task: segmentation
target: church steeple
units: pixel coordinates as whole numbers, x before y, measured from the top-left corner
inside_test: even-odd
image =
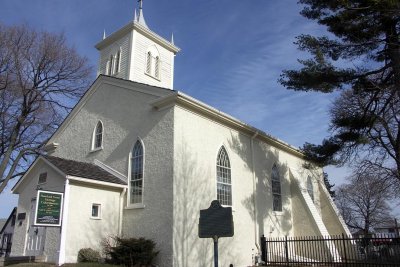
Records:
[[[139,0],[139,11],[134,13],[134,20],[110,35],[106,37],[95,46],[100,51],[100,57],[98,71],[98,75],[102,74],[108,75],[165,88],[173,89],[174,71],[174,56],[181,50],[173,44],[173,39],[169,41],[150,30],[145,21],[143,13],[143,0]]]

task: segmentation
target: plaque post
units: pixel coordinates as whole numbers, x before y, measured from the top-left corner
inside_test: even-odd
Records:
[[[218,236],[214,236],[213,238],[214,242],[214,266],[217,267],[218,267]]]

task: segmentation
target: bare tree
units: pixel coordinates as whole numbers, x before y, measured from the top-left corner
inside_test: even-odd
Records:
[[[379,176],[367,174],[360,175],[356,173],[350,177],[350,182],[339,187],[336,191],[336,196],[335,201],[347,225],[352,229],[357,231],[361,231],[365,234],[370,233],[373,228],[381,225],[389,221],[393,218],[390,213],[391,209],[387,201],[391,199],[391,185],[382,181]]]
[[[25,25],[8,27],[0,24],[0,162],[0,194],[4,189],[10,180],[21,175],[32,160],[31,156],[41,152],[44,145],[50,136],[58,127],[66,115],[88,87],[90,79],[91,69],[88,65],[86,58],[79,56],[75,49],[69,46],[63,34],[54,34],[46,32],[37,32]]]

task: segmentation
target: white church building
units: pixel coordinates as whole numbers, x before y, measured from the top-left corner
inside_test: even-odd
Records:
[[[309,167],[302,152],[286,143],[265,133],[179,91],[174,90],[174,59],[179,49],[174,43],[159,36],[146,26],[141,7],[135,19],[95,45],[100,54],[98,77],[45,146],[48,155],[40,156],[12,189],[19,196],[11,256],[43,256],[46,261],[59,264],[76,262],[80,248],[101,249],[101,242],[110,236],[143,237],[154,240],[160,252],[155,263],[163,267],[213,266],[213,244],[211,239],[200,239],[198,235],[199,211],[208,208],[212,200],[218,199],[223,205],[233,207],[234,237],[219,239],[219,266],[251,266],[252,256],[260,251],[260,235],[271,237],[290,236],[323,236],[349,233],[324,185],[322,169]],[[45,227],[34,224],[37,189],[63,193],[61,227]]]

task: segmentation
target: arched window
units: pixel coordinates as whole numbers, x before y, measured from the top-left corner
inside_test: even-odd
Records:
[[[278,169],[276,165],[274,165],[272,169],[271,180],[271,185],[273,200],[273,211],[282,211],[282,203],[281,184],[281,180]]]
[[[224,147],[222,146],[218,154],[216,167],[217,171],[217,198],[221,205],[225,205],[232,206],[232,200],[231,177],[231,170],[229,158],[227,153]]]
[[[131,158],[131,166],[130,189],[130,202],[131,204],[135,204],[142,203],[143,193],[143,148],[142,143],[138,140],[135,144],[132,151]]]
[[[96,126],[95,130],[94,135],[93,149],[95,149],[102,148],[103,140],[103,125],[101,121],[99,121]]]
[[[116,55],[115,62],[115,72],[114,72],[115,74],[119,73],[120,69],[120,62],[121,52],[119,49]]]
[[[151,74],[151,70],[152,58],[151,52],[149,52],[147,53],[146,66],[146,73]]]
[[[314,194],[312,181],[310,176],[308,176],[307,179],[307,189],[308,193],[313,201],[314,201]]]
[[[113,73],[113,55],[111,55],[110,58],[109,62],[108,75],[112,75]]]
[[[155,59],[155,77],[158,78],[159,78],[159,70],[160,64],[159,60],[160,62],[158,55]]]

